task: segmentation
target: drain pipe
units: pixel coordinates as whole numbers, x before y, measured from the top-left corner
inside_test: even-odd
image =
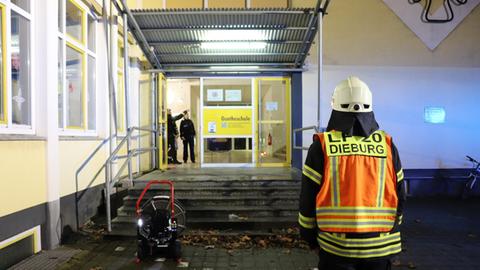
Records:
[[[123,14],[123,31],[124,53],[124,84],[125,106],[125,113],[127,136],[127,146],[128,160],[127,158],[128,166],[128,173],[129,179],[131,186],[133,186],[132,163],[130,154],[131,152],[131,137],[129,132],[131,127],[130,126],[129,95],[129,89],[130,91],[129,82],[129,66],[130,64],[128,50],[129,52],[128,29],[128,21],[127,14],[125,11]]]

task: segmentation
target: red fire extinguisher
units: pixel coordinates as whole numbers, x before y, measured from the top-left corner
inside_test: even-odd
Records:
[[[269,132],[267,139],[267,143],[268,145],[272,145],[272,137],[270,133]]]

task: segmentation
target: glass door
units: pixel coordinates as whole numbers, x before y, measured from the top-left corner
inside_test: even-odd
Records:
[[[201,78],[201,94],[200,98],[201,102],[201,151],[200,149],[202,167],[250,167],[254,166],[253,136],[254,130],[252,78],[243,78],[239,77],[225,78]]]
[[[162,170],[166,170],[168,166],[168,159],[167,126],[167,111],[166,104],[167,96],[166,98],[167,90],[167,86],[165,77],[163,74],[159,74],[157,81],[158,91],[158,132],[159,130],[158,137],[159,169]]]
[[[255,80],[258,101],[256,106],[257,126],[257,166],[264,167],[287,167],[291,165],[291,140],[290,135],[291,131],[290,120],[290,78],[282,78],[259,78]]]

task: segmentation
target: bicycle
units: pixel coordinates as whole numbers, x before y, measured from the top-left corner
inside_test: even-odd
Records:
[[[472,162],[472,169],[469,174],[467,178],[468,179],[464,187],[463,193],[462,194],[462,198],[464,199],[469,198],[472,194],[476,184],[477,180],[480,176],[480,162],[471,157],[467,155],[466,158],[468,161]]]

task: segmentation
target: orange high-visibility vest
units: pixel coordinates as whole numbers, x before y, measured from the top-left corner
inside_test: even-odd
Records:
[[[392,159],[391,144],[391,137],[382,131],[376,131],[368,137],[354,136],[350,137],[344,136],[339,130],[315,134],[317,135],[321,143],[324,155],[324,169],[322,186],[316,198],[316,222],[321,231],[337,233],[386,232],[391,230],[395,222],[397,206],[396,176]]]

